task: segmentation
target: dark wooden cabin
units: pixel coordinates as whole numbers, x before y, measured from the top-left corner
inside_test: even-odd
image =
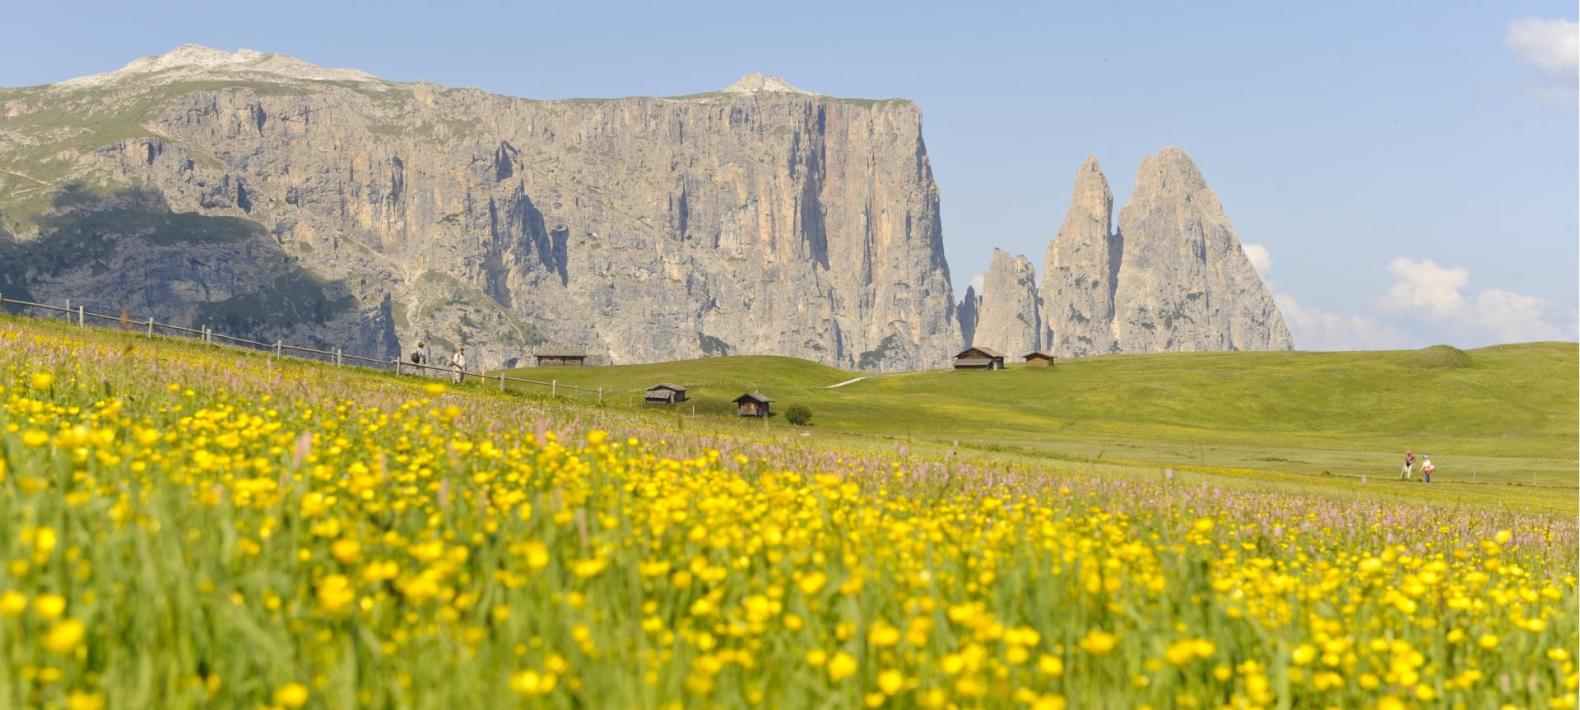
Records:
[[[587,354],[581,351],[567,348],[542,348],[535,351],[536,365],[540,367],[580,367],[586,365]]]
[[[646,405],[669,405],[686,401],[686,387],[670,384],[657,384],[645,390],[645,397],[644,401]]]
[[[738,409],[738,415],[745,417],[767,417],[771,415],[770,407],[772,400],[765,396],[757,393],[745,393],[735,399]]]
[[[1003,355],[992,349],[978,346],[973,346],[957,354],[954,359],[954,369],[1002,370],[1005,366],[1005,359]]]
[[[1038,351],[1027,354],[1023,356],[1024,361],[1028,367],[1050,367],[1054,365],[1055,358],[1052,354],[1044,352]]]

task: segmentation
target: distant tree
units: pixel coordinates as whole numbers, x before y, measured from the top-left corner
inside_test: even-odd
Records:
[[[786,419],[790,424],[798,426],[810,426],[813,414],[808,406],[801,404],[795,404],[788,407],[785,412]]]

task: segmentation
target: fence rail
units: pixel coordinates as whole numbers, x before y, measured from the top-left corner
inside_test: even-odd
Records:
[[[496,383],[502,392],[514,384],[548,388],[551,396],[559,396],[559,390],[597,395],[599,403],[604,399],[604,388],[591,388],[559,383],[553,379],[546,381],[468,371],[459,368],[404,361],[398,357],[386,360],[345,353],[340,347],[330,351],[281,342],[267,343],[215,332],[209,327],[193,328],[158,322],[151,316],[147,318],[133,318],[124,313],[118,316],[91,312],[82,305],[72,306],[68,299],[64,306],[7,298],[0,294],[0,313],[7,305],[16,308],[20,314],[32,316],[28,309],[40,309],[63,314],[67,322],[85,328],[91,319],[113,323],[123,330],[140,330],[148,338],[161,334],[160,329],[180,335],[195,337],[205,344],[262,351],[274,358],[290,357],[302,360],[325,361],[338,366],[352,366],[417,376],[439,377],[448,376],[455,382],[475,381],[486,385]]]

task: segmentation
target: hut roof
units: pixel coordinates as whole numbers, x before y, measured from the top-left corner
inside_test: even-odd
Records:
[[[585,351],[580,349],[568,347],[556,346],[544,346],[534,350],[533,354],[538,357],[579,358],[584,358],[588,356]]]
[[[995,360],[988,358],[977,357],[975,358],[957,358],[956,363],[957,366],[973,367],[987,367]]]
[[[659,390],[668,390],[676,392],[685,392],[687,388],[677,385],[664,383],[660,383],[647,388],[646,392],[651,392]]]
[[[1002,354],[995,350],[990,348],[979,346],[972,346],[955,355],[955,359],[966,358],[976,353],[989,358],[1003,358]]]
[[[761,404],[766,404],[771,403],[771,399],[759,393],[745,393],[732,400],[736,403],[741,403],[748,400],[757,402]]]
[[[1041,351],[1035,351],[1024,355],[1023,356],[1024,359],[1029,360],[1034,358],[1038,358],[1052,360],[1056,358],[1053,354]]]

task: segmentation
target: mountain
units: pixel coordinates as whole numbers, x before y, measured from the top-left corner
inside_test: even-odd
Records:
[[[1079,170],[1064,222],[1047,248],[1041,294],[1043,302],[1044,334],[1049,350],[1060,356],[1081,356],[1110,352],[1114,344],[1112,329],[1114,306],[1113,300],[1121,251],[1117,238],[1111,232],[1113,196],[1097,160],[1090,156]]]
[[[1064,222],[1047,248],[1043,279],[1035,302],[1029,303],[1024,292],[1030,283],[1030,267],[996,250],[986,279],[1000,286],[984,288],[975,345],[1018,348],[1039,339],[1058,357],[1074,357],[1110,353],[1239,350],[1290,350],[1293,344],[1285,324],[1266,287],[1244,253],[1224,211],[1194,162],[1180,148],[1167,148],[1142,161],[1129,203],[1121,210],[1118,229],[1111,232],[1113,195],[1096,159],[1089,157],[1079,170]]]
[[[1025,256],[1014,256],[995,248],[985,279],[971,344],[994,349],[1009,358],[1016,359],[1025,354],[1041,349],[1040,327],[1037,286],[1035,279],[1035,268]]]
[[[1130,200],[1120,214],[1119,232],[1123,247],[1114,295],[1114,335],[1117,348],[1125,352],[1228,350],[1291,350],[1292,341],[1284,321],[1265,285],[1244,253],[1224,211],[1195,164],[1181,148],[1167,148],[1142,160]]]
[[[0,90],[0,226],[0,282],[16,294],[215,327],[262,340],[293,339],[389,358],[425,339],[442,354],[463,344],[483,367],[512,366],[541,344],[584,349],[600,360],[627,363],[727,354],[786,354],[844,367],[891,371],[941,365],[961,341],[943,249],[938,199],[916,106],[909,101],[842,99],[804,92],[775,77],[751,74],[722,91],[681,97],[537,101],[419,83],[393,83],[356,70],[325,68],[282,55],[187,46],[110,72],[45,86]]]

